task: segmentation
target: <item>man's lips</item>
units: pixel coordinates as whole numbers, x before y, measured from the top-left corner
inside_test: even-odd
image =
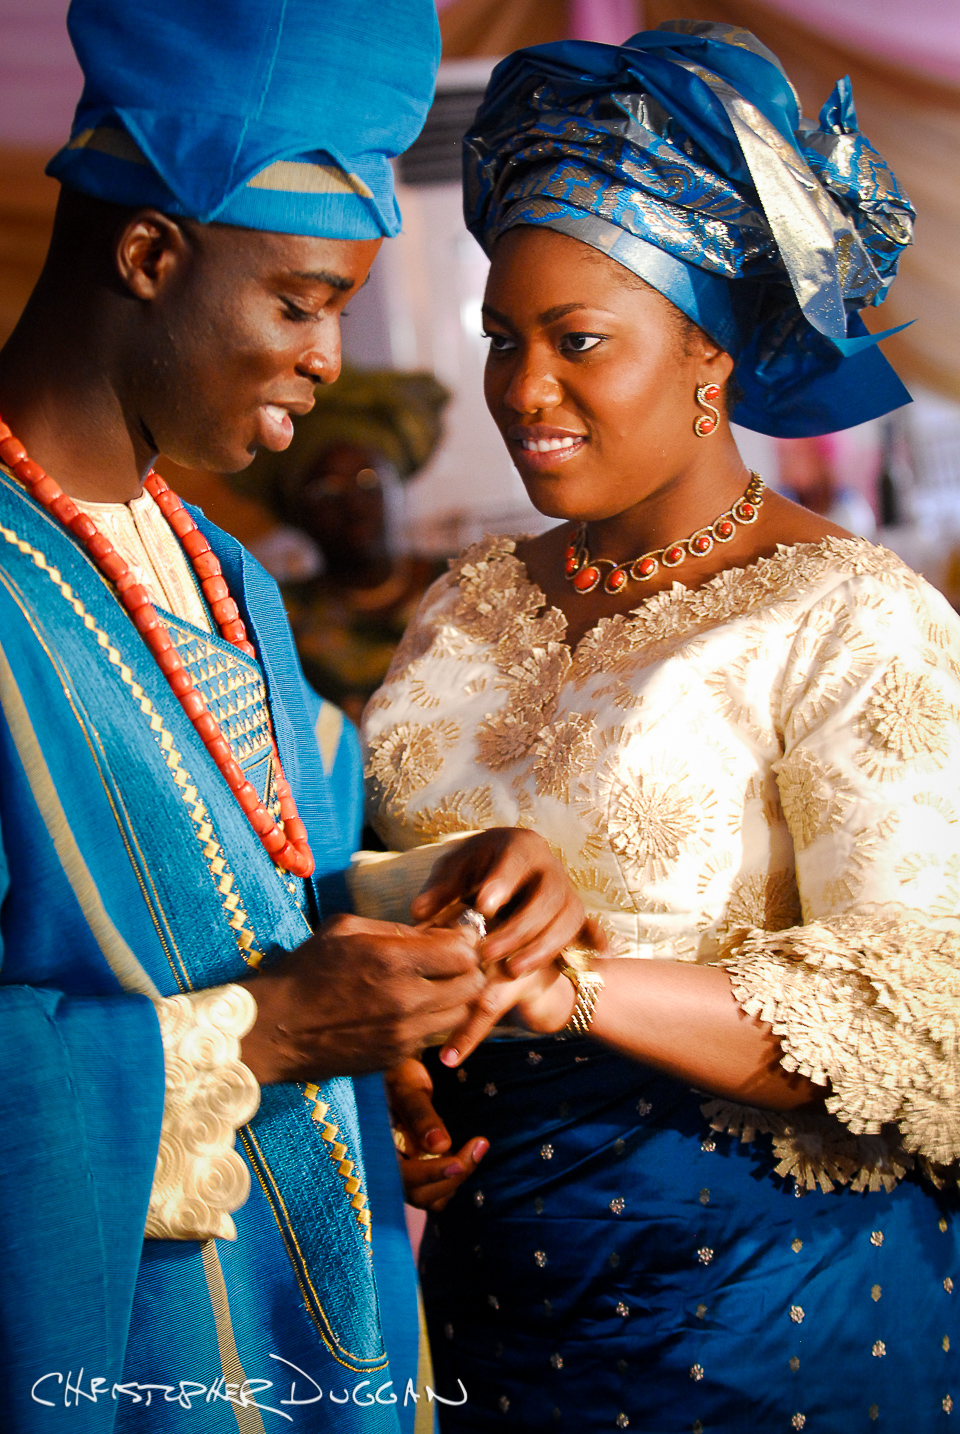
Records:
[[[312,401],[306,404],[300,403],[285,405],[270,403],[262,404],[258,410],[259,427],[258,441],[259,445],[278,452],[287,449],[295,433],[291,414],[303,415],[313,407]]]

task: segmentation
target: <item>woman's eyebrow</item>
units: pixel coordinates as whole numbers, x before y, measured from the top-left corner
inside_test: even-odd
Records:
[[[589,305],[579,301],[552,307],[540,313],[537,317],[538,322],[542,324],[549,324],[573,312],[591,309],[596,311],[597,305]],[[512,327],[511,321],[504,315],[485,303],[482,307],[482,313],[507,327]]]

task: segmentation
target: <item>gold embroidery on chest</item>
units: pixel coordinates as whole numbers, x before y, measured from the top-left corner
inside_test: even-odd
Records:
[[[420,843],[432,842],[452,833],[488,828],[496,824],[496,814],[490,786],[486,785],[467,791],[459,791],[443,798],[437,804],[417,809],[413,815],[413,830]]]
[[[365,775],[373,784],[376,799],[382,808],[395,808],[407,801],[414,793],[430,783],[441,771],[445,753],[459,738],[459,726],[454,721],[437,721],[430,724],[400,723],[371,739],[369,759],[365,768]]]
[[[542,729],[534,754],[533,771],[537,794],[541,796],[549,795],[561,801],[568,801],[571,782],[590,769],[596,759],[597,751],[593,736],[596,724],[593,715],[588,713],[573,713],[561,721]]]
[[[960,720],[960,712],[944,699],[934,678],[926,674],[911,672],[897,657],[889,665],[873,688],[855,725],[855,732],[871,744],[857,754],[858,764],[876,780],[895,780],[903,774],[904,765],[925,770],[941,769],[949,754],[948,735]]]
[[[849,784],[839,771],[822,761],[807,748],[798,748],[782,761],[779,767],[778,783],[783,810],[797,850],[804,850],[821,834],[833,832],[843,825],[852,797]]]
[[[510,657],[502,642],[498,647],[496,655],[502,675],[496,686],[508,692],[508,700],[501,709],[486,716],[477,726],[477,747],[480,760],[492,770],[497,771],[522,759],[532,750],[544,725],[550,721],[557,707],[560,691],[571,665],[570,651],[562,643],[551,642],[545,647],[534,647],[518,660]]]
[[[683,854],[703,850],[714,829],[715,793],[697,782],[682,764],[665,762],[658,770],[634,771],[615,760],[597,775],[609,847],[621,863],[629,890],[641,886],[646,879],[661,880],[667,877]]]

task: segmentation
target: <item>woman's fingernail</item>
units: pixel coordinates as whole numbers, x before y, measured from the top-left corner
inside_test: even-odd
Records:
[[[441,1062],[449,1067],[455,1066],[459,1058],[459,1052],[456,1048],[447,1046],[441,1051],[440,1058]]]
[[[459,1162],[455,1161],[443,1168],[442,1173],[443,1177],[452,1177],[463,1173],[463,1167]]]
[[[473,1152],[473,1159],[476,1164],[485,1156],[489,1149],[489,1142],[484,1139],[481,1139],[474,1143]]]
[[[436,1149],[443,1144],[444,1138],[444,1133],[440,1128],[435,1128],[428,1131],[424,1137],[423,1142],[424,1146],[430,1149]]]

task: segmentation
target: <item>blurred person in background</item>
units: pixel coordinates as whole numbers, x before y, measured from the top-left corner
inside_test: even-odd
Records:
[[[854,487],[842,483],[837,470],[836,442],[834,434],[793,439],[780,439],[777,445],[779,465],[778,491],[835,524],[859,536],[874,538],[877,530],[876,516],[866,497]]]
[[[366,702],[384,678],[397,645],[425,590],[447,564],[398,551],[401,487],[427,464],[442,436],[442,414],[450,394],[431,374],[344,369],[335,386],[319,390],[313,411],[298,421],[292,444],[280,454],[262,450],[249,468],[232,480],[237,490],[262,501],[286,527],[257,546],[256,553],[279,582],[306,678],[319,695],[338,704],[357,723]],[[298,570],[313,559],[321,570],[298,580]],[[287,537],[292,528],[306,536],[308,544],[295,546]]]

